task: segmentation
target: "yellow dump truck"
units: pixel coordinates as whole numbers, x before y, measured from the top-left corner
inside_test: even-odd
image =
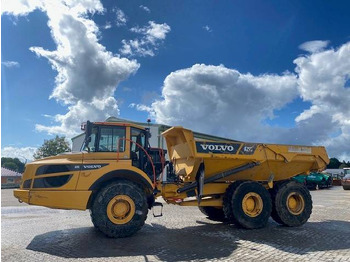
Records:
[[[163,133],[167,146],[167,151],[159,148],[151,148],[148,142],[150,135],[147,128],[128,123],[88,122],[84,125],[85,139],[81,152],[63,154],[38,160],[27,164],[20,189],[14,191],[15,197],[29,204],[64,209],[90,210],[93,225],[109,237],[127,237],[137,232],[144,225],[149,209],[163,204],[154,201],[160,196],[169,204],[184,206],[197,206],[210,219],[235,224],[240,227],[251,229],[264,227],[270,216],[278,223],[288,226],[300,226],[308,220],[312,211],[312,201],[308,189],[303,185],[291,180],[292,176],[323,170],[329,162],[325,147],[249,143],[225,140],[208,141],[195,138],[192,131],[181,127],[173,127]],[[167,152],[168,160],[164,157]]]

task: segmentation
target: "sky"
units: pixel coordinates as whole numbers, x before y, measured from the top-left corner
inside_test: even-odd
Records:
[[[62,134],[69,139],[80,133],[80,124],[85,121],[102,121],[111,116],[143,122],[150,117],[154,123],[182,126],[196,131],[243,141],[308,145],[325,145],[330,157],[336,157],[342,160],[350,161],[350,30],[349,1],[224,1],[211,0],[191,1],[155,1],[43,0],[1,0],[1,155],[31,160],[33,152],[46,140]]]

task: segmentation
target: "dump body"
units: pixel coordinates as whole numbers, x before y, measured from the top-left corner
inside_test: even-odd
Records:
[[[195,181],[197,172],[200,165],[204,162],[205,172],[205,177],[207,178],[216,174],[242,166],[249,163],[256,163],[256,166],[234,174],[223,179],[224,181],[242,180],[265,181],[271,180],[275,181],[284,180],[299,174],[307,174],[314,171],[320,171],[324,169],[329,161],[325,148],[321,146],[306,146],[290,145],[268,144],[239,142],[225,141],[208,141],[195,139],[192,131],[181,127],[174,127],[162,133],[166,140],[168,150],[169,158],[174,164],[175,173],[179,176],[186,182]]]

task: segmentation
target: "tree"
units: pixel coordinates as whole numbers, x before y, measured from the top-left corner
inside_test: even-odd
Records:
[[[339,169],[341,169],[349,167],[347,164],[342,163],[339,167]]]
[[[25,170],[24,169],[25,164],[21,162],[18,158],[2,157],[1,160],[1,166],[8,169],[21,173]]]
[[[327,166],[328,169],[338,169],[341,164],[341,162],[336,158],[330,158],[330,162]]]
[[[7,162],[3,164],[2,167],[6,168],[10,170],[18,172],[18,166],[13,162]]]
[[[345,160],[344,159],[342,163],[339,167],[339,169],[341,169],[345,168],[350,167],[350,165],[347,164]]]
[[[54,156],[58,154],[71,151],[69,143],[65,138],[64,136],[61,137],[57,136],[55,138],[48,140],[44,140],[44,142],[42,146],[37,149],[33,156],[36,159],[44,158],[45,157]]]

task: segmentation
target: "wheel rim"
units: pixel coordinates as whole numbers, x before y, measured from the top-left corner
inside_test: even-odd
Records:
[[[125,224],[129,222],[131,220],[135,213],[135,204],[134,202],[129,196],[125,195],[118,195],[113,198],[110,201],[107,206],[107,215],[110,221],[115,224]]]
[[[305,207],[305,203],[304,199],[301,194],[300,194],[296,192],[293,192],[289,194],[287,198],[287,202],[286,204],[288,211],[294,215],[300,215],[303,211]]]
[[[244,212],[247,216],[254,217],[258,216],[262,211],[263,209],[263,202],[261,196],[258,194],[253,192],[249,192],[251,193],[246,194],[243,199],[242,202],[242,208]]]

